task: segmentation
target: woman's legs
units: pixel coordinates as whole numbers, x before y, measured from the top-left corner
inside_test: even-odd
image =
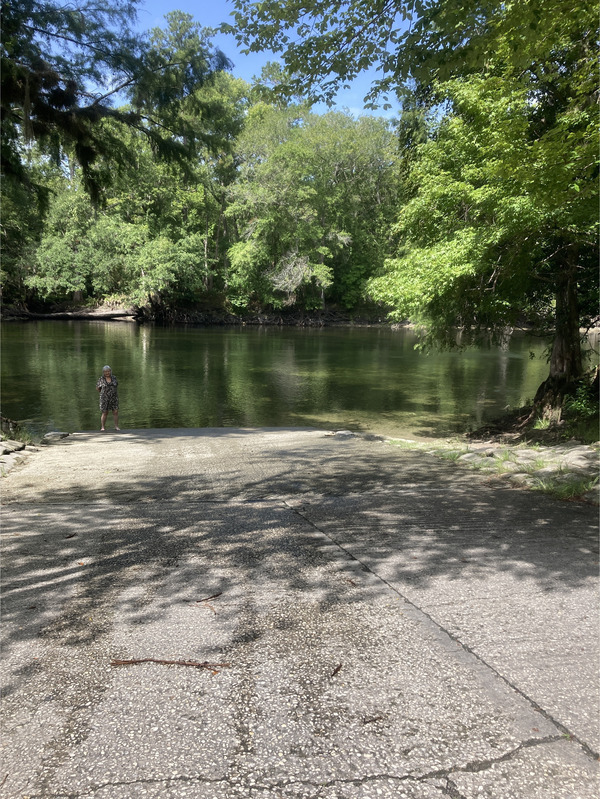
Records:
[[[108,411],[103,411],[101,415],[101,431],[105,431],[105,425]]]
[[[115,430],[120,430],[120,428],[118,426],[118,408],[117,410],[113,410],[113,415]]]

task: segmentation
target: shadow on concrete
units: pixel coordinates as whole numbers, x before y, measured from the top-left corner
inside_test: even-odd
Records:
[[[203,624],[197,602],[218,593],[220,620],[232,626],[241,606],[259,586],[263,604],[292,596],[324,609],[333,605],[369,601],[390,593],[390,587],[425,590],[439,582],[462,584],[459,591],[484,596],[490,583],[501,600],[502,584],[531,595],[531,603],[544,592],[564,593],[588,585],[598,574],[597,510],[583,504],[559,502],[527,491],[503,488],[478,475],[419,453],[402,451],[375,440],[367,446],[325,442],[322,437],[264,437],[265,429],[186,431],[186,435],[210,438],[210,447],[195,449],[192,461],[187,458],[179,430],[108,435],[92,456],[110,471],[96,482],[86,473],[43,486],[18,481],[15,500],[3,509],[3,652],[42,640],[67,648],[108,641],[117,609],[121,623],[133,631],[171,613],[175,607],[191,607],[190,624]],[[142,477],[146,464],[119,471],[119,448],[131,441],[144,448],[172,441],[173,447],[162,447],[159,467]],[[239,636],[261,636],[259,622],[244,626]],[[37,664],[14,666],[13,681]],[[250,446],[225,447],[231,436]],[[78,439],[61,441],[66,452]],[[27,502],[18,503],[20,489]],[[157,467],[153,456],[147,469]]]
[[[140,584],[158,585],[169,575],[170,594],[163,603],[192,601],[240,585],[269,580],[279,592],[317,592],[323,603],[352,602],[365,597],[346,579],[345,590],[327,571],[308,569],[307,564],[326,564],[320,548],[333,540],[342,547],[337,554],[349,562],[367,552],[372,569],[399,584],[424,587],[439,578],[484,582],[503,571],[518,580],[529,580],[543,591],[561,591],[584,585],[598,574],[596,509],[583,505],[563,503],[516,489],[499,488],[470,473],[418,454],[382,450],[382,458],[336,448],[316,460],[309,447],[265,447],[254,463],[223,459],[217,471],[210,459],[192,472],[137,478],[115,475],[96,487],[77,482],[51,490],[38,489],[34,506],[9,506],[4,510],[4,561],[3,620],[7,644],[40,636],[60,639],[63,644],[85,644],[106,632],[107,616],[96,611],[110,606],[117,594]],[[214,579],[215,563],[227,578]]]

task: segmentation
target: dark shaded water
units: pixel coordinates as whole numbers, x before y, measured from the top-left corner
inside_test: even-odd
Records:
[[[2,325],[2,413],[29,425],[38,433],[51,429],[74,431],[99,428],[98,395],[94,387],[104,364],[110,365],[119,380],[120,422],[123,428],[263,426],[309,426],[327,429],[350,429],[400,436],[441,436],[464,431],[500,414],[506,406],[519,406],[532,397],[548,370],[542,341],[515,334],[505,349],[495,348],[425,354],[413,350],[416,338],[412,331],[371,328],[282,329],[278,328],[163,328],[116,322],[28,322]]]

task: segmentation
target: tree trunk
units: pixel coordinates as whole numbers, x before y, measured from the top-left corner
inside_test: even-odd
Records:
[[[543,417],[556,422],[560,421],[563,402],[574,382],[583,376],[583,364],[581,346],[580,325],[577,294],[577,246],[570,246],[567,251],[562,270],[559,274],[557,283],[555,315],[555,334],[551,353],[549,377],[539,387],[534,400],[534,409],[539,416],[540,410]]]
[[[213,276],[211,271],[209,267],[208,252],[209,230],[209,224],[208,215],[206,215],[206,234],[204,240],[204,267],[205,271],[204,282],[204,286],[206,291],[210,291],[212,288],[212,280]]]

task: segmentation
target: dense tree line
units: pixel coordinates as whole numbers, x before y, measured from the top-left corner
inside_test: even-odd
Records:
[[[47,3],[5,1],[2,57],[4,301],[30,303],[67,300],[120,300],[158,308],[200,305],[237,311],[334,306],[353,309],[370,300],[392,316],[421,323],[430,343],[453,345],[460,327],[463,343],[527,320],[554,334],[549,377],[537,400],[554,406],[583,372],[580,331],[597,312],[597,91],[595,83],[596,12],[588,0],[573,7],[564,0],[531,0],[523,4],[409,0],[330,0],[326,3],[236,0],[235,35],[251,50],[280,49],[285,67],[270,66],[252,86],[230,76],[226,57],[211,46],[209,34],[180,12],[168,15],[165,28],[137,38],[128,27],[134,7],[123,1],[106,10],[98,4],[72,12]],[[372,104],[394,92],[405,109],[395,122],[337,112],[313,114],[309,102],[330,97],[359,71],[375,64],[381,74],[367,100]],[[69,44],[68,57],[58,57],[53,37]]]
[[[289,89],[327,100],[360,70],[374,65],[380,70],[370,100],[392,90],[402,97],[412,116],[407,119],[406,183],[402,186],[396,226],[397,244],[380,274],[367,285],[371,295],[392,307],[396,316],[423,322],[430,342],[453,344],[457,326],[462,329],[464,342],[490,330],[500,333],[523,316],[537,320],[554,335],[548,379],[536,397],[538,405],[560,406],[563,395],[583,373],[580,331],[598,311],[598,186],[596,54],[598,34],[597,4],[587,0],[574,5],[566,0],[529,0],[524,3],[471,0],[309,0],[305,3],[235,0],[235,36],[252,51],[267,47],[281,53],[292,78]],[[414,120],[432,110],[437,111],[424,140]]]
[[[236,311],[288,308],[314,309],[333,302],[352,309],[364,300],[366,282],[383,264],[395,207],[395,138],[390,124],[370,116],[356,120],[344,113],[312,114],[307,103],[278,100],[268,89],[285,78],[274,64],[252,86],[231,76],[201,29],[185,14],[171,13],[164,28],[137,42],[130,33],[117,43],[107,27],[100,67],[122,62],[122,40],[131,48],[131,62],[95,93],[88,91],[90,71],[83,68],[73,77],[70,62],[46,63],[33,103],[25,95],[35,80],[43,43],[31,33],[26,41],[32,53],[27,70],[14,53],[19,49],[11,39],[3,52],[10,67],[4,112],[10,123],[4,131],[5,181],[3,185],[4,301],[36,306],[67,301],[109,301],[151,306],[155,312],[193,303]],[[32,3],[30,15],[10,1],[9,7],[25,28],[47,29],[52,36],[74,38],[77,19],[55,20],[61,13],[49,3],[46,17],[40,18],[42,7]],[[94,6],[86,36],[95,35],[92,57],[97,56],[98,6]],[[80,33],[81,65],[88,65],[85,35]],[[116,108],[106,102],[112,93],[129,102]],[[46,90],[44,82],[50,69],[53,77]],[[74,85],[68,99],[62,85]],[[47,47],[47,62],[54,58]],[[116,84],[122,94],[110,90]]]
[[[131,131],[119,131],[136,157],[113,175],[98,204],[85,190],[80,168],[66,156],[57,168],[45,162],[35,150],[29,153],[32,169],[46,170],[51,191],[43,217],[26,226],[30,237],[7,270],[5,297],[31,304],[41,299],[54,303],[71,299],[125,302],[166,308],[198,304],[240,311],[288,308],[315,309],[332,302],[351,309],[363,301],[366,282],[383,264],[394,210],[394,136],[387,122],[367,116],[356,120],[344,113],[312,114],[303,106],[278,107],[260,100],[252,101],[252,87],[222,72],[201,93],[212,93],[219,113],[210,123],[221,138],[220,149],[199,148],[192,165],[162,162],[142,135]]]

